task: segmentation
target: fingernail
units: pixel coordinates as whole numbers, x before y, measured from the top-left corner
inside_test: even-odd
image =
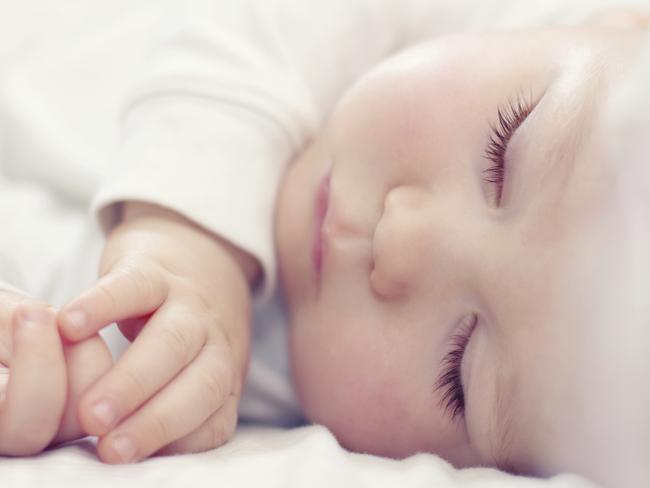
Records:
[[[106,428],[110,428],[117,419],[118,417],[118,413],[116,409],[107,401],[100,401],[93,407],[91,412],[94,417]]]
[[[20,311],[19,319],[19,323],[21,327],[27,328],[31,328],[40,327],[49,323],[51,316],[47,310],[35,308],[36,309],[28,309]]]
[[[129,463],[135,461],[136,459],[137,448],[133,440],[129,437],[125,435],[118,435],[112,442],[113,449],[123,463]]]
[[[66,313],[67,321],[69,325],[70,329],[80,331],[86,328],[87,324],[87,317],[85,312],[81,310],[74,310]]]

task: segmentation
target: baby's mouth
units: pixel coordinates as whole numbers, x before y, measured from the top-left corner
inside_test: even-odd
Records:
[[[316,197],[314,209],[315,223],[315,232],[312,250],[312,259],[317,276],[320,276],[324,257],[326,253],[327,242],[324,235],[324,224],[329,208],[329,197],[330,179],[331,173],[328,172],[319,185],[316,193]]]

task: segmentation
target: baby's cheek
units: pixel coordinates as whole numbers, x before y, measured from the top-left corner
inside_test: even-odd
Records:
[[[399,369],[392,364],[392,358],[365,337],[353,337],[348,333],[326,339],[313,337],[303,341],[298,353],[294,353],[294,366],[300,400],[307,416],[314,422],[324,425],[332,431],[342,445],[351,450],[389,456],[400,457],[406,453],[404,445],[409,440],[400,438],[406,430],[401,427],[409,423],[409,401],[403,387],[409,382],[400,375]]]

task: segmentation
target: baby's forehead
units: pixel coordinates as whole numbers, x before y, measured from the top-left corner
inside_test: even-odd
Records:
[[[546,39],[553,40],[556,46],[567,34],[553,35],[553,31],[545,30],[515,31],[504,30],[487,32],[459,34],[433,40],[411,47],[396,54],[367,72],[342,98],[336,108],[332,120],[339,125],[359,119],[362,112],[370,118],[380,116],[392,118],[394,124],[405,123],[404,120],[426,108],[441,111],[462,106],[468,107],[498,91],[502,91],[512,84],[514,90],[521,89],[539,77],[547,76],[557,52],[550,43],[540,42]]]
[[[611,41],[627,35],[635,35],[637,31],[617,30],[580,26],[578,27],[514,29],[503,29],[460,33],[439,37],[410,47],[398,52],[369,70],[343,97],[336,110],[341,111],[353,102],[360,103],[364,101],[375,104],[383,99],[393,100],[401,98],[421,97],[428,85],[444,87],[450,95],[480,94],[485,91],[485,80],[493,78],[503,81],[513,74],[533,76],[542,74],[549,69],[556,69],[572,50],[586,49],[606,55],[608,50],[620,51],[627,46]]]
[[[333,140],[354,140],[396,151],[430,149],[412,147],[413,141],[438,139],[444,144],[449,131],[470,130],[475,126],[472,119],[480,118],[482,123],[490,122],[499,108],[520,97],[541,97],[549,86],[566,71],[570,59],[581,57],[589,57],[593,72],[615,71],[623,56],[618,52],[630,47],[624,42],[607,42],[611,38],[624,38],[627,32],[614,33],[600,29],[562,29],[508,30],[456,35],[420,44],[399,53],[368,72],[343,97],[333,113],[328,128]],[[647,81],[648,77],[638,75],[637,80]],[[589,69],[580,75],[589,78]]]
[[[330,139],[344,145],[348,142],[362,146],[366,149],[399,159],[430,152],[434,144],[438,152],[454,139],[454,134],[463,130],[470,138],[474,130],[477,137],[483,138],[498,107],[521,94],[524,86],[527,92],[541,91],[541,87],[547,84],[552,73],[548,63],[533,61],[513,63],[499,55],[478,63],[473,61],[481,45],[482,36],[455,36],[446,41],[434,41],[417,46],[397,55],[368,73],[344,96],[336,108],[327,127]],[[505,41],[499,36],[491,36],[499,38],[489,41],[501,45]]]

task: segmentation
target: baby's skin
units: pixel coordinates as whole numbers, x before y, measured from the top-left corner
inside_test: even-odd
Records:
[[[77,343],[71,343],[61,340],[56,321],[56,310],[40,302],[14,292],[0,292],[0,455],[29,455],[39,452],[49,445],[63,442],[83,436],[83,430],[77,418],[76,408],[83,393],[89,386],[110,368],[112,361],[109,351],[99,336],[95,335]]]
[[[156,453],[177,453],[196,452],[216,447],[227,441],[237,425],[237,409],[248,362],[250,335],[250,291],[259,270],[253,258],[172,211],[146,204],[130,203],[124,205],[122,222],[110,233],[101,260],[99,282],[56,311],[44,304],[10,293],[0,294],[0,362],[9,367],[9,380],[2,388],[6,393],[0,407],[0,455],[22,455],[36,453],[48,445],[88,434],[98,436],[98,456],[107,463],[135,462]],[[115,321],[125,336],[133,342],[113,366],[108,351],[96,332]]]
[[[639,480],[647,466],[626,455],[632,444],[648,456],[647,415],[631,416],[645,400],[637,388],[621,389],[622,380],[648,370],[624,367],[629,355],[623,347],[613,352],[618,339],[635,330],[648,330],[649,297],[613,292],[630,288],[624,275],[634,274],[648,290],[648,265],[630,261],[630,248],[649,240],[647,166],[609,157],[608,147],[620,139],[604,123],[608,103],[631,68],[647,35],[640,17],[618,16],[612,25],[602,19],[588,26],[463,34],[442,38],[401,53],[364,76],[341,101],[322,132],[290,168],[282,185],[277,213],[277,246],[290,313],[292,369],[303,409],[312,421],[326,425],[346,448],[395,458],[433,451],[458,466],[488,465],[543,476],[573,470],[614,486],[626,486],[621,477]],[[626,310],[639,310],[645,322],[620,323]],[[629,195],[641,212],[629,213]]]

